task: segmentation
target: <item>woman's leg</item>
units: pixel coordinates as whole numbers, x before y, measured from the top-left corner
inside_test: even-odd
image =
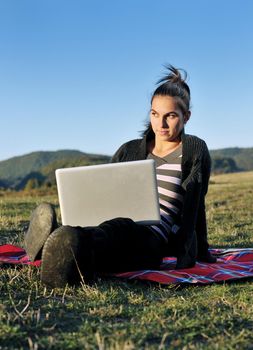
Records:
[[[77,227],[63,226],[54,231],[49,237],[43,249],[41,275],[42,282],[51,287],[62,287],[68,284],[77,284],[81,281],[88,282],[93,278],[94,273],[115,272],[121,272],[142,269],[158,269],[165,253],[165,244],[163,240],[147,227],[136,224],[131,219],[121,218],[117,218],[105,222],[97,227],[89,227],[83,228]]]
[[[117,218],[105,222],[98,226],[98,229],[94,231],[93,236],[95,263],[96,272],[119,272],[149,268],[159,268],[165,251],[165,244],[164,240],[150,229],[149,227],[137,224],[129,218]]]

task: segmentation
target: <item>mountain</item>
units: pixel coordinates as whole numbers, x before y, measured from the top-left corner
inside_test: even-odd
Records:
[[[75,150],[60,150],[58,151],[44,151],[34,152],[21,156],[14,157],[4,161],[0,161],[0,187],[5,188],[11,188],[19,190],[24,188],[29,181],[38,186],[45,185],[51,185],[55,183],[54,171],[58,168],[104,163],[108,163],[111,157],[106,155],[90,154]]]
[[[47,187],[55,185],[55,170],[58,168],[106,163],[110,161],[110,156],[105,155],[91,154],[86,153],[76,150],[60,150],[58,151],[45,151],[33,152],[22,156],[14,157],[4,161],[0,161],[0,188],[9,188],[19,190],[26,188],[31,188],[43,186],[47,186]],[[233,172],[253,170],[253,148],[237,148],[230,148],[211,150],[210,153],[212,160],[212,173],[229,173]]]
[[[220,173],[232,172],[241,171],[248,171],[253,170],[253,148],[243,148],[236,147],[232,148],[228,148],[213,150],[209,151],[212,159],[212,171],[215,173],[219,172]]]

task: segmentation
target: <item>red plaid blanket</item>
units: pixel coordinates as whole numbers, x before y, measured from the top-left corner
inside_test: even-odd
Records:
[[[175,270],[176,259],[169,257],[164,258],[163,262],[159,270],[145,270],[130,272],[119,273],[114,275],[114,276],[123,278],[144,280],[156,282],[166,285],[171,284],[189,283],[194,284],[207,284],[220,281],[233,280],[250,277],[253,277],[253,248],[245,248],[241,249],[215,249],[209,250],[218,258],[217,263],[213,264],[201,263],[197,262],[194,268]],[[2,245],[0,248],[0,264],[27,264],[35,266],[40,266],[40,261],[30,262],[25,250],[19,247],[11,245]]]

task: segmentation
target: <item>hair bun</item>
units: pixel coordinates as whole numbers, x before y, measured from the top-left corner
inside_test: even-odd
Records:
[[[166,75],[157,82],[157,84],[163,83],[165,82],[169,82],[177,84],[182,84],[182,85],[186,84],[187,74],[185,70],[179,68],[175,68],[175,67],[169,64],[164,65],[164,66],[170,73]],[[183,78],[180,72],[181,70],[185,76]]]

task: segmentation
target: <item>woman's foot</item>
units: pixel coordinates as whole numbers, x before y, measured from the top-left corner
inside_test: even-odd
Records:
[[[198,254],[197,261],[202,262],[211,263],[215,263],[217,262],[217,258],[208,251],[204,254],[199,255]]]
[[[25,235],[24,240],[24,246],[27,253],[31,261],[38,259],[40,259],[41,255],[42,248],[48,237],[57,227],[56,213],[52,205],[48,203],[42,203],[36,207],[31,216],[30,222],[28,230]]]
[[[41,281],[47,286],[53,288],[61,288],[68,284],[73,286],[82,282],[88,283],[92,281],[94,276],[93,267],[93,257],[91,239],[92,239],[89,230],[83,229],[78,227],[62,226],[55,230],[48,238],[43,248],[42,254],[41,277]]]

